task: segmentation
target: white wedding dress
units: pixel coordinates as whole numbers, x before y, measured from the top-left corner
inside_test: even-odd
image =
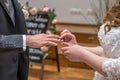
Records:
[[[95,72],[95,75],[94,80],[120,80],[120,27],[115,27],[110,30],[110,31],[105,34],[105,32],[104,28],[106,24],[103,24],[100,28],[99,33],[98,31],[98,36],[100,43],[101,46],[103,47],[104,51],[102,55],[104,57],[110,58],[102,64],[102,70],[107,73],[107,76],[109,77],[105,77],[100,74],[97,72]]]

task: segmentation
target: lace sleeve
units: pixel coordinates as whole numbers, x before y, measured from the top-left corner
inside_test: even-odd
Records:
[[[108,60],[104,62],[102,67],[103,71],[107,74],[108,77],[106,77],[110,80],[116,80],[120,79],[120,58],[116,59],[108,59]]]

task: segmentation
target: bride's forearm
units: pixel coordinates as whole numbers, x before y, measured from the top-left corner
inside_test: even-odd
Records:
[[[103,48],[101,46],[93,47],[86,47],[84,46],[85,49],[97,55],[101,56],[101,55],[103,52]]]
[[[104,58],[100,56],[94,54],[86,50],[85,49],[84,54],[81,54],[82,61],[89,65],[90,66],[95,70],[102,74],[102,75],[106,77],[108,75],[102,70],[102,66],[105,61],[109,59],[105,58]]]

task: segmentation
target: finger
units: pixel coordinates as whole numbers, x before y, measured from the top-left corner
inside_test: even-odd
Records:
[[[61,45],[66,46],[71,46],[71,44],[66,42],[62,42]]]
[[[59,44],[54,42],[49,41],[45,41],[44,44],[47,45],[57,46]]]
[[[61,45],[64,41],[63,39],[60,39],[60,40]]]
[[[62,50],[61,48],[62,53],[63,55],[66,50]]]
[[[60,39],[64,41],[66,41],[68,39],[68,35],[66,34],[62,34],[64,35],[60,36]]]
[[[66,29],[62,31],[61,34],[61,35],[65,33],[69,33],[71,32],[67,29]]]
[[[69,49],[69,47],[62,47],[61,49],[63,52]]]
[[[63,55],[65,56],[69,56],[69,51],[67,50],[68,51],[64,51]]]
[[[72,38],[72,34],[70,33],[66,33],[60,36],[61,39],[68,38]]]
[[[50,38],[46,38],[45,41],[48,41],[58,43],[60,42],[60,39]]]
[[[68,34],[69,33],[65,33],[60,36],[61,39],[67,36]]]
[[[68,55],[70,53],[69,50],[67,50],[63,52],[65,53],[63,54]]]
[[[56,35],[47,35],[47,38],[53,38],[60,39],[60,36]]]

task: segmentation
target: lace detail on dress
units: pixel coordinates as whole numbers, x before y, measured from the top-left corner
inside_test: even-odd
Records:
[[[97,72],[95,72],[95,76],[93,80],[108,80],[108,79]]]
[[[110,31],[105,34],[104,28],[106,24],[103,24],[100,28],[99,33],[98,31],[98,36],[100,43],[103,48],[104,51],[102,55],[103,57],[110,58],[104,62],[102,66],[103,71],[107,74],[107,77],[105,77],[98,73],[95,74],[95,76],[94,80],[120,80],[120,27],[113,27]]]
[[[110,59],[106,61],[103,63],[103,67],[102,68],[105,73],[106,71],[108,78],[107,76],[108,80],[120,80],[120,58],[116,59]]]

